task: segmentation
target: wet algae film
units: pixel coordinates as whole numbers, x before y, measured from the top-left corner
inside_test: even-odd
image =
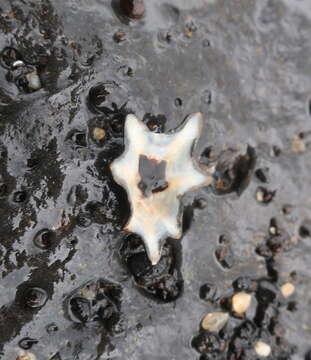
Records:
[[[142,359],[311,359],[310,270],[311,229],[311,129],[310,42],[311,8],[309,0],[238,0],[154,1],[0,0],[0,198],[0,271],[0,358],[5,360]],[[154,132],[166,132],[177,127],[188,114],[197,111],[204,113],[204,130],[194,155],[204,168],[214,169],[212,185],[189,193],[183,199],[183,240],[166,239],[159,264],[151,267],[141,239],[122,230],[129,217],[130,208],[125,191],[114,182],[108,165],[123,152],[123,125],[127,114],[134,113]]]

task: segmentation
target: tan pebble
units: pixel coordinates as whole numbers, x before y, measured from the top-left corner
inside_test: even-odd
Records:
[[[23,351],[22,351],[18,357],[17,356],[16,360],[36,360],[36,358],[34,354],[29,352]]]
[[[191,37],[192,39],[193,33],[191,30],[188,29],[186,30],[185,31],[185,36],[190,39]]]
[[[256,200],[259,202],[263,202],[264,198],[264,195],[262,191],[260,190],[259,189],[256,193]]]
[[[296,135],[292,138],[292,151],[296,153],[306,152],[306,147],[304,142],[300,136]]]
[[[258,341],[255,345],[254,347],[257,354],[262,357],[268,357],[271,353],[271,347],[267,344],[261,341]]]
[[[93,131],[93,134],[94,140],[99,141],[103,139],[106,135],[106,134],[105,130],[101,128],[95,127]]]
[[[292,295],[295,291],[295,286],[291,283],[287,282],[289,283],[285,283],[281,288],[281,292],[284,297],[288,297]]]
[[[244,292],[238,292],[240,293],[236,293],[232,298],[232,307],[233,311],[239,314],[242,314],[246,312],[249,307],[250,307],[252,298],[251,295]]]
[[[213,332],[217,332],[221,330],[226,324],[229,318],[229,314],[225,312],[215,312],[213,313],[208,313],[202,320],[201,324],[203,329],[206,330]]]

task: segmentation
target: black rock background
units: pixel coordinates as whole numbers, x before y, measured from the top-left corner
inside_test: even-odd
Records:
[[[207,282],[215,283],[220,294],[229,293],[233,280],[246,275],[256,279],[267,278],[265,260],[254,251],[266,238],[271,217],[288,233],[293,246],[277,255],[274,265],[278,275],[273,284],[277,287],[289,280],[289,274],[296,272],[296,293],[291,300],[296,302],[294,309],[281,305],[279,320],[286,331],[285,339],[298,348],[288,359],[303,359],[311,343],[310,236],[299,230],[302,222],[311,217],[311,135],[310,101],[311,47],[310,39],[311,7],[309,0],[235,0],[157,1],[146,3],[146,14],[142,19],[129,21],[118,11],[118,1],[89,0],[17,1],[0,0],[0,49],[10,46],[18,49],[25,61],[38,67],[43,88],[27,95],[7,80],[7,70],[0,67],[0,86],[1,180],[5,187],[0,200],[0,271],[0,342],[3,359],[15,359],[18,353],[18,342],[26,336],[38,340],[31,350],[38,359],[133,359],[194,359],[200,357],[191,346],[191,340],[198,331],[202,315],[216,308],[199,298],[200,287]],[[196,198],[204,198],[207,202],[205,209],[189,211],[188,228],[179,249],[184,287],[182,295],[174,302],[162,303],[141,292],[121,260],[119,251],[124,235],[120,230],[128,217],[128,206],[124,192],[112,180],[107,163],[122,152],[122,135],[106,130],[110,137],[102,145],[94,142],[91,135],[94,123],[106,124],[114,115],[95,114],[87,104],[90,87],[102,82],[111,84],[105,107],[112,110],[127,103],[126,108],[142,118],[147,114],[166,116],[165,131],[175,128],[191,112],[202,111],[205,118],[204,130],[196,151],[197,156],[210,146],[216,151],[249,143],[257,152],[257,168],[268,168],[269,184],[263,184],[254,175],[243,194],[216,195],[208,188],[187,195],[183,200],[186,209],[192,209]],[[104,329],[95,322],[76,324],[66,314],[66,298],[88,281],[100,278],[118,284],[122,289],[120,330],[114,331]],[[214,254],[221,234],[228,234],[234,260],[229,269],[221,268]],[[48,296],[45,306],[33,309],[25,307],[25,288],[42,287]],[[33,237],[43,229],[55,229],[54,248],[46,251],[34,246]],[[258,185],[277,191],[273,199],[267,206],[257,203],[255,194]],[[306,145],[301,152],[293,152],[292,141],[295,135]],[[16,191],[25,191],[26,200],[17,204],[16,200]],[[126,40],[117,43],[113,37],[117,31],[125,33]],[[46,326],[54,322],[59,330],[47,333]],[[289,215],[284,209],[285,204],[293,206]]]

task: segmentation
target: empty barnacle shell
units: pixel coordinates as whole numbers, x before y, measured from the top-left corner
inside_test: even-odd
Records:
[[[126,189],[131,207],[131,216],[124,230],[140,235],[144,242],[149,259],[153,265],[157,264],[161,256],[161,246],[166,237],[181,238],[182,234],[181,222],[180,199],[185,192],[200,186],[208,186],[211,182],[210,177],[199,169],[192,156],[192,152],[195,143],[200,134],[203,122],[201,113],[194,113],[189,116],[181,127],[177,131],[167,134],[151,132],[145,124],[132,114],[127,116],[125,124],[125,152],[110,165],[114,180]]]

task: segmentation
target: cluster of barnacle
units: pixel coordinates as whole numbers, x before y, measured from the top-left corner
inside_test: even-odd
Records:
[[[266,258],[267,277],[255,279],[248,276],[239,277],[232,284],[232,290],[221,295],[215,284],[209,282],[201,286],[200,293],[200,298],[208,304],[213,310],[204,316],[201,322],[199,332],[192,340],[192,346],[201,356],[201,360],[213,359],[248,360],[261,358],[274,359],[290,359],[297,349],[288,343],[284,337],[286,330],[280,318],[281,310],[295,311],[296,307],[295,296],[295,284],[297,280],[295,271],[290,274],[288,282],[282,283],[278,276],[278,272],[275,266],[276,257],[282,252],[290,250],[293,246],[286,231],[278,226],[276,220],[272,219],[270,223],[269,230],[264,243],[258,247],[258,254]]]
[[[41,88],[41,82],[37,67],[33,65],[28,63],[24,60],[22,55],[14,48],[10,47],[7,47],[3,49],[0,57],[1,61],[1,65],[7,70],[7,80],[11,82],[15,83],[19,90],[28,93],[36,91]]]

